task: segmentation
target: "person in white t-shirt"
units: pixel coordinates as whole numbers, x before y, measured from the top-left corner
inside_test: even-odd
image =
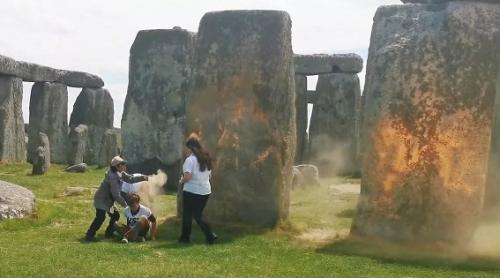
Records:
[[[156,219],[154,215],[150,209],[140,204],[140,197],[138,194],[132,193],[129,198],[129,206],[126,207],[124,213],[127,220],[127,225],[118,226],[117,230],[122,236],[122,242],[127,243],[130,241],[144,241],[149,231],[150,231],[151,240],[155,240],[157,231],[156,223]]]
[[[182,232],[178,242],[189,244],[190,240],[192,221],[194,219],[202,230],[206,238],[207,244],[213,244],[218,237],[211,231],[210,227],[202,218],[202,214],[211,193],[210,174],[211,176],[212,163],[210,155],[201,145],[197,136],[193,133],[186,142],[186,147],[192,152],[186,159],[183,165],[183,175],[181,181],[184,185],[182,199],[183,203],[182,210]]]

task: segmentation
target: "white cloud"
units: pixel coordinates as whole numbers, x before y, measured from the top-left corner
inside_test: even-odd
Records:
[[[119,125],[128,81],[128,62],[129,50],[137,32],[142,29],[167,29],[177,25],[196,32],[199,21],[205,12],[217,10],[238,9],[277,9],[289,11],[293,22],[293,44],[295,53],[327,53],[352,51],[365,52],[368,47],[373,15],[378,5],[399,4],[399,0],[255,0],[220,0],[206,1],[184,0],[150,0],[146,1],[128,0],[94,0],[78,1],[56,0],[17,0],[3,2],[0,6],[0,53],[18,59],[55,67],[92,72],[101,76],[115,99],[115,125]],[[23,99],[25,119],[28,120],[29,90]],[[72,110],[74,90],[71,90],[69,106]]]

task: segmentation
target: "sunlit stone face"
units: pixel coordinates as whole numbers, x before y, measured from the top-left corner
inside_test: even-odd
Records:
[[[497,91],[500,59],[500,5],[454,2],[446,5],[434,6],[411,5],[383,7],[378,10],[373,29],[367,73],[362,132],[363,160],[362,192],[359,204],[359,211],[352,228],[353,234],[405,241],[440,241],[465,243],[471,236],[478,222],[482,209],[495,95]]]

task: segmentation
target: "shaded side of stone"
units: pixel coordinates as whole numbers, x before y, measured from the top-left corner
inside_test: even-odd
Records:
[[[325,54],[303,55],[295,55],[294,58],[295,70],[296,74],[311,75],[334,73],[360,73],[363,69],[363,59],[359,55],[350,53],[352,54],[337,54],[331,55]]]
[[[296,121],[297,143],[295,159],[295,165],[300,164],[304,161],[305,157],[306,146],[307,140],[307,129],[308,117],[307,108],[308,104],[307,97],[307,77],[303,75],[295,75],[295,93]]]
[[[201,136],[203,144],[212,155],[214,163],[214,169],[212,178],[213,190],[206,212],[207,217],[212,221],[234,222],[267,227],[275,226],[280,220],[287,217],[289,208],[289,196],[296,143],[296,127],[293,56],[291,44],[291,21],[287,12],[275,11],[225,11],[206,14],[201,20],[198,36],[195,88],[187,103],[187,133],[196,132]]]
[[[57,163],[66,164],[68,148],[68,123],[67,118],[68,96],[67,86],[59,83],[37,82],[32,87],[30,102],[30,113],[28,138],[28,161],[32,161],[38,147],[39,138],[39,132],[45,133],[49,139],[51,147],[51,161]]]
[[[319,76],[316,90],[317,98],[312,111],[310,127],[310,159],[313,164],[317,165],[322,176],[337,176],[354,175],[359,172],[359,168],[357,158],[357,114],[358,104],[360,97],[360,85],[358,75],[348,74],[328,74]]]
[[[99,156],[98,167],[109,167],[111,161],[114,156],[120,155],[121,149],[121,134],[117,129],[113,129],[106,130],[101,139]]]
[[[8,76],[0,75],[0,161],[5,162],[22,162],[26,161],[26,148],[24,126],[24,122],[22,112],[22,99],[23,93],[22,80],[19,78]]]
[[[500,204],[500,91],[498,88],[500,88],[500,73],[497,81],[497,94],[495,100],[495,108],[494,121],[491,139],[490,152],[488,166],[488,170],[486,179],[485,200],[485,212],[488,213],[497,211]]]
[[[89,142],[89,135],[88,126],[82,124],[70,130],[69,136],[69,146],[67,159],[67,163],[71,165],[79,164],[84,162],[84,157],[87,152],[87,145]]]
[[[88,128],[88,136],[89,140],[86,149],[86,153],[84,157],[84,162],[91,164],[97,164],[99,161],[99,155],[101,139],[106,130],[113,128],[114,111],[113,100],[108,90],[103,88],[97,89],[84,88],[77,98],[74,104],[70,120],[70,129],[82,124],[86,125]]]

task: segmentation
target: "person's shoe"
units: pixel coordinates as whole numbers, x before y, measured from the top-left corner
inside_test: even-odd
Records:
[[[212,245],[215,243],[218,238],[218,236],[214,233],[212,233],[212,238],[211,236],[208,240],[207,238],[207,244]]]
[[[122,238],[121,241],[122,243],[127,244],[128,242],[127,238]]]
[[[178,243],[189,244],[190,242],[190,240],[188,239],[183,238],[179,238],[178,241]]]
[[[97,239],[93,236],[86,236],[83,238],[83,242],[86,243],[98,242],[97,241]]]

